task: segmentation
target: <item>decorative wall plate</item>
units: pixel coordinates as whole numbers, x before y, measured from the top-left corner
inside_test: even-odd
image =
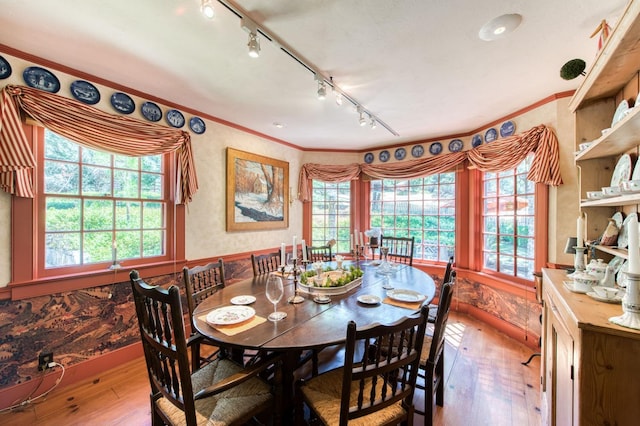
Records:
[[[385,162],[389,160],[390,156],[389,152],[386,150],[384,150],[379,153],[379,159],[381,162]]]
[[[72,82],[70,86],[70,91],[74,98],[84,103],[91,105],[97,104],[100,100],[101,96],[97,88],[92,84],[86,81],[82,80],[77,80]]]
[[[513,135],[515,132],[515,124],[511,121],[506,121],[501,125],[500,130],[500,136],[503,137],[507,137]]]
[[[120,92],[116,92],[111,95],[110,101],[113,108],[117,111],[123,114],[131,114],[135,109],[135,104],[132,98],[128,95],[124,93]]]
[[[433,155],[437,155],[441,153],[442,151],[442,144],[439,142],[435,142],[431,144],[429,148],[429,152]]]
[[[57,93],[60,89],[60,83],[58,79],[54,74],[47,70],[36,66],[28,67],[23,71],[23,79],[28,86],[53,93]]]
[[[142,104],[141,109],[141,113],[144,118],[150,121],[154,122],[158,122],[162,117],[162,110],[157,106],[159,105],[149,101],[147,101]]]
[[[472,137],[472,147],[474,148],[482,144],[483,140],[482,139],[482,135],[478,134],[477,134]]]
[[[201,118],[197,117],[192,117],[189,121],[189,126],[192,131],[197,134],[202,134],[206,131],[206,126],[204,122]]]
[[[612,121],[611,126],[612,127],[620,121],[626,114],[629,109],[629,105],[627,100],[622,100],[619,105],[618,105],[613,117]]]
[[[497,137],[498,134],[495,128],[491,128],[486,131],[484,139],[486,144],[494,141],[498,138]]]
[[[395,159],[398,160],[402,160],[405,158],[406,154],[406,150],[403,148],[399,148],[395,150],[394,155]]]
[[[0,56],[0,79],[4,79],[9,77],[12,73],[12,69],[9,63],[4,57]]]
[[[450,152],[458,152],[462,150],[463,146],[463,141],[459,139],[454,139],[449,143],[448,148]]]
[[[180,111],[173,109],[166,112],[166,119],[167,123],[171,125],[172,127],[179,128],[183,127],[185,123],[185,119],[183,115]]]
[[[364,161],[368,164],[372,163],[374,159],[374,154],[372,153],[366,153],[364,156]]]
[[[631,178],[631,180],[640,180],[640,158],[638,158],[634,167],[633,172]]]
[[[424,149],[422,145],[416,145],[412,147],[411,153],[413,157],[417,158],[421,157],[424,153]]]
[[[618,187],[623,181],[627,181],[631,179],[632,166],[632,162],[631,158],[629,154],[623,154],[619,159],[614,169],[612,177],[610,187]]]

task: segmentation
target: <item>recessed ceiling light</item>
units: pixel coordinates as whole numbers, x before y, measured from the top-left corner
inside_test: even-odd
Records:
[[[522,16],[519,14],[505,14],[494,18],[482,26],[479,32],[479,38],[485,41],[492,41],[501,38],[514,31],[522,23]]]
[[[274,122],[273,125],[274,126],[277,128],[279,128],[279,129],[284,127],[284,125],[283,124],[278,122]]]

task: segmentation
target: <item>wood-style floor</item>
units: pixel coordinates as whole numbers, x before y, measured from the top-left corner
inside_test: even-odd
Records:
[[[536,357],[527,367],[520,363],[528,359],[532,351],[514,340],[496,331],[484,323],[467,316],[452,312],[448,324],[445,358],[446,379],[445,388],[445,406],[437,408],[435,424],[451,426],[474,425],[499,425],[537,426],[541,424],[540,404],[540,358]],[[53,391],[46,399],[25,407],[22,410],[0,415],[0,424],[7,426],[14,425],[93,425],[151,425],[149,405],[149,387],[143,358],[139,358],[85,382]],[[417,391],[416,404],[422,404],[422,391]],[[423,424],[423,417],[416,414],[415,425]]]

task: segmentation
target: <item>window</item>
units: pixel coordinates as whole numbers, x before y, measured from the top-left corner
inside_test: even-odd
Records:
[[[351,182],[330,183],[313,180],[311,223],[311,233],[312,239],[311,244],[315,246],[326,244],[330,239],[335,239],[337,243],[333,250],[337,253],[349,252],[350,248],[351,202]]]
[[[529,155],[515,170],[498,173],[483,173],[483,211],[482,216],[483,268],[489,270],[530,280],[534,271],[535,247],[535,183],[527,180],[526,177],[533,160],[533,155]]]
[[[455,191],[456,179],[455,172],[448,172],[410,180],[379,180],[371,182],[370,197],[370,228],[381,228],[382,235],[402,237],[415,237],[414,252],[414,259],[448,262],[449,257],[454,255],[455,237]]]
[[[38,225],[39,247],[39,269],[46,275],[59,274],[65,272],[59,268],[71,268],[87,270],[104,267],[104,263],[116,260],[143,260],[147,262],[160,259],[167,255],[168,215],[169,201],[164,156],[128,157],[85,148],[54,133],[45,129],[42,153],[38,203],[39,209],[45,215]]]

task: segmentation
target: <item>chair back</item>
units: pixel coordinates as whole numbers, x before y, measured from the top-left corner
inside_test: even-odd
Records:
[[[281,252],[275,252],[261,255],[257,255],[251,254],[251,258],[254,277],[272,272],[276,272],[279,270],[281,258]]]
[[[192,330],[195,330],[195,321],[193,317],[193,311],[202,301],[225,286],[224,269],[224,262],[221,257],[217,262],[213,262],[203,266],[197,266],[190,269],[186,265],[183,269],[183,277]]]
[[[449,315],[453,294],[453,287],[455,280],[456,272],[452,271],[450,281],[443,284],[440,296],[435,320],[434,331],[427,361],[427,367],[432,367],[436,364],[444,349],[446,327]]]
[[[332,249],[330,245],[326,245],[324,246],[318,246],[314,247],[310,246],[307,246],[307,257],[310,262],[328,262],[333,260]]]
[[[450,257],[447,264],[446,265],[445,272],[444,274],[442,283],[448,283],[451,279],[451,275],[453,268],[454,258],[455,257],[451,256]]]
[[[196,418],[190,369],[190,365],[187,352],[184,323],[179,288],[172,284],[167,290],[157,286],[150,286],[143,281],[136,270],[132,270],[130,274],[133,296],[151,389],[152,402],[163,397],[185,413],[186,425],[196,425]]]
[[[414,237],[386,237],[381,234],[380,247],[388,247],[388,259],[400,263],[412,265],[414,248]],[[380,254],[380,255],[382,259],[382,254]]]
[[[345,353],[345,359],[340,415],[340,425],[346,425],[349,420],[367,415],[401,401],[408,418],[413,418],[413,399],[419,364],[425,334],[428,309],[425,305],[420,312],[388,325],[374,325],[358,330],[354,321],[348,323]]]

